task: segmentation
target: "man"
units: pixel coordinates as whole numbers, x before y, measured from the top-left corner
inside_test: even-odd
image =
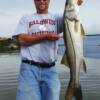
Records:
[[[57,47],[58,49],[57,41],[62,37],[58,34],[61,33],[63,31],[63,27],[62,19],[64,18],[57,16],[59,15],[54,15],[48,12],[48,8],[49,6],[50,0],[34,0],[35,5],[36,9],[36,13],[34,13],[30,15],[23,16],[19,22],[18,26],[14,34],[14,37],[17,37],[18,42],[21,48],[21,61],[22,59],[21,65],[19,78],[18,83],[17,93],[16,100],[59,100],[60,88],[60,82],[55,67],[55,63],[57,59]]]
[[[61,18],[55,15],[49,13],[48,10],[50,0],[34,0],[35,6],[36,6],[36,10],[37,12],[30,15],[23,16],[21,19],[15,32],[14,35],[15,36],[17,37],[19,45],[21,46],[21,58],[22,60],[20,72],[18,83],[17,93],[16,100],[59,100],[60,88],[60,82],[58,78],[58,75],[55,69],[55,62],[57,59],[57,40],[61,38],[62,37],[57,34],[63,31],[62,30]]]

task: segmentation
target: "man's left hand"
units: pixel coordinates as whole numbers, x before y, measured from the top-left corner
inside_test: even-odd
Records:
[[[83,0],[77,0],[77,4],[80,6],[83,2]]]

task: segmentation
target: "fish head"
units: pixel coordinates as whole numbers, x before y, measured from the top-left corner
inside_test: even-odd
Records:
[[[77,1],[79,0],[66,0],[65,7],[64,11],[65,9],[64,14],[64,16],[68,18],[70,20],[78,19],[77,20],[79,19],[79,6],[77,5]]]

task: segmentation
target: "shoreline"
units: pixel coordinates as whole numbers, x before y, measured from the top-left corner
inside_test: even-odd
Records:
[[[0,55],[20,55],[20,52],[0,52]],[[91,57],[91,56],[84,56],[85,59],[100,59],[100,57]],[[58,62],[58,60],[61,60],[61,58],[63,56],[63,54],[58,54],[58,59],[57,59],[57,62]],[[59,59],[60,58],[60,59]]]
[[[20,55],[20,53],[18,52],[10,52],[12,53],[7,52],[3,53],[4,52],[1,53],[0,51],[0,55]]]

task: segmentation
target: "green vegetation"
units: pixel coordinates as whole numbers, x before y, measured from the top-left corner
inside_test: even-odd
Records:
[[[15,41],[10,38],[4,39],[6,38],[2,39],[4,38],[0,38],[0,53],[18,53],[20,49],[18,45]]]

